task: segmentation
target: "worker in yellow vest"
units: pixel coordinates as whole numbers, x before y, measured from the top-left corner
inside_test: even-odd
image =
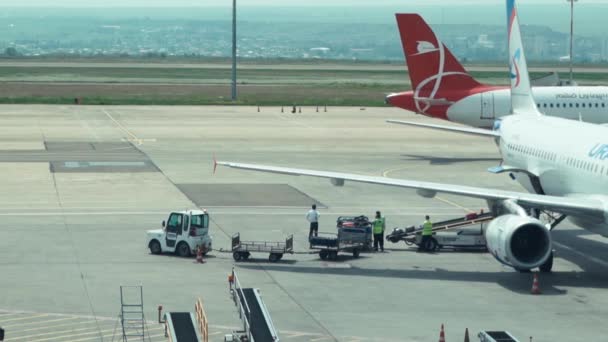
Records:
[[[374,246],[374,250],[378,252],[378,245],[379,245],[382,252],[384,251],[383,242],[384,238],[385,222],[385,218],[381,215],[380,211],[376,211],[376,215],[373,224]]]
[[[426,214],[424,223],[422,225],[422,238],[419,247],[419,251],[423,250],[424,251],[430,251],[427,245],[429,244],[432,237],[433,232],[432,227],[432,222],[430,221],[430,217]]]

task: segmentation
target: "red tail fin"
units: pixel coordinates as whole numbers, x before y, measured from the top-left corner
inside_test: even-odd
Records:
[[[422,113],[426,111],[425,106],[456,100],[454,90],[464,95],[468,90],[481,86],[463,67],[445,45],[441,43],[427,23],[417,14],[396,14],[399,30],[414,94],[414,97],[422,108],[418,108]]]

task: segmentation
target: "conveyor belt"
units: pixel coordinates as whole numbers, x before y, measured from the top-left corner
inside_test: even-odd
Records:
[[[256,296],[253,288],[242,288],[241,291],[242,296],[240,296],[244,307],[249,307],[250,311],[248,319],[249,319],[251,334],[255,342],[270,342],[274,340],[273,336],[271,332],[263,312]],[[246,306],[242,301],[246,301]]]
[[[198,340],[195,328],[192,323],[192,318],[191,313],[187,312],[170,312],[169,315],[173,329],[173,332],[176,338],[176,342],[198,342]]]

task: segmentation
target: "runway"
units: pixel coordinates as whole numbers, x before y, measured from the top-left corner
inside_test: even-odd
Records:
[[[461,340],[467,327],[472,336],[482,330],[507,330],[523,342],[532,336],[534,342],[601,340],[608,332],[603,319],[608,316],[608,240],[564,222],[553,233],[556,251],[554,273],[540,276],[542,296],[531,296],[532,277],[503,266],[486,253],[450,252],[418,253],[404,244],[386,244],[387,253],[363,253],[358,260],[344,254],[337,262],[322,261],[317,254],[308,254],[306,212],[312,202],[322,204],[320,231],[333,231],[338,215],[372,215],[378,209],[387,217],[387,228],[419,224],[427,213],[434,220],[447,219],[486,207],[483,201],[446,195],[433,199],[418,197],[415,191],[355,183],[336,188],[324,179],[256,173],[220,168],[213,174],[213,159],[347,172],[524,191],[507,176],[490,174],[484,170],[501,162],[494,142],[484,138],[433,132],[385,123],[384,119],[432,120],[400,110],[383,108],[328,108],[327,113],[304,107],[301,114],[281,113],[280,107],[235,107],[90,106],[0,105],[0,219],[0,323],[7,331],[7,341],[111,341],[120,304],[119,285],[143,285],[145,308],[153,342],[164,340],[155,322],[157,305],[162,304],[166,311],[191,311],[197,297],[204,299],[213,341],[223,341],[223,335],[241,324],[228,292],[227,277],[233,266],[244,286],[259,288],[283,341],[430,341],[438,338],[441,323],[446,326],[446,340]],[[202,265],[170,255],[152,256],[146,248],[145,230],[159,228],[170,212],[199,206],[210,211],[215,249]],[[243,239],[279,241],[294,233],[296,254],[285,256],[279,263],[268,263],[268,255],[256,254],[251,262],[235,263],[231,255],[218,250],[230,248],[230,236],[239,231]]]

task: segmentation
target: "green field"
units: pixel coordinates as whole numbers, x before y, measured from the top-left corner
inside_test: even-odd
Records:
[[[181,65],[136,63],[130,60],[125,62],[98,62],[89,63],[64,61],[33,64],[28,61],[10,60],[0,62],[0,103],[74,103],[76,97],[84,104],[195,105],[218,104],[267,105],[333,105],[356,106],[383,106],[386,94],[410,89],[408,74],[404,67],[395,64],[351,63],[331,63],[307,64],[278,61],[274,65],[263,63],[256,65],[248,61],[238,72],[238,102],[229,101],[231,71],[227,63],[186,64]],[[497,85],[507,85],[507,71],[485,70],[483,65],[470,73],[481,82]],[[608,73],[598,69],[575,73],[574,78],[582,85],[608,84]],[[546,72],[531,72],[531,78],[542,77]],[[562,79],[568,75],[561,73]]]

